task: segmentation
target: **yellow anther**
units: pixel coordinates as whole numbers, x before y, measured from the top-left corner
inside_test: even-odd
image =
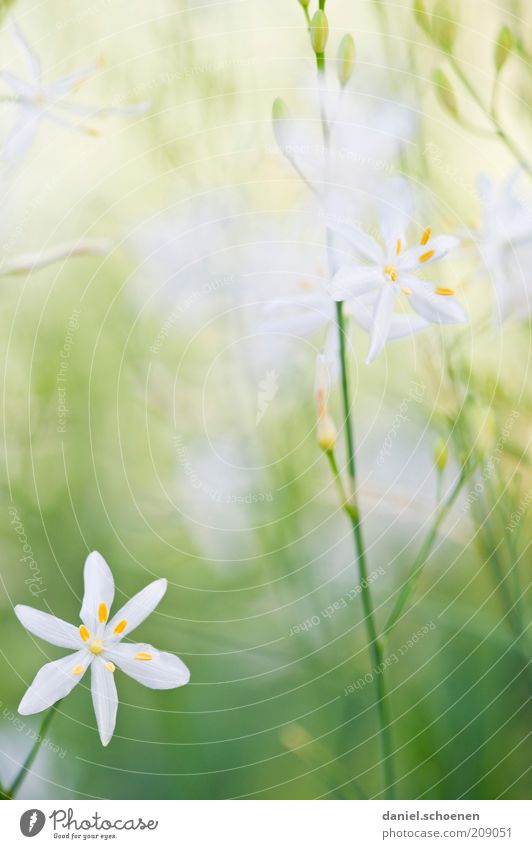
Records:
[[[412,293],[412,289],[408,287],[401,287],[401,290],[405,295],[410,296]]]
[[[106,669],[112,673],[114,672],[116,668],[114,664],[110,661],[106,661],[105,664]]]
[[[420,241],[420,245],[424,246],[425,245],[426,245],[431,236],[432,232],[432,230],[430,226],[429,226],[424,229]]]
[[[419,256],[419,262],[422,263],[426,262],[431,259],[434,255],[436,250],[432,249],[424,253]]]
[[[435,293],[439,295],[446,296],[451,296],[455,294],[455,290],[451,288],[445,287],[438,287],[435,289]]]
[[[80,675],[84,670],[84,666],[82,664],[78,664],[80,665],[76,665],[72,670],[72,673],[76,675]]]
[[[399,255],[401,251],[402,244],[400,239],[401,238],[397,239],[396,248],[396,255]]]
[[[397,269],[395,266],[391,265],[387,265],[384,269],[385,274],[387,274],[393,282],[395,282],[397,278]]]
[[[137,652],[134,656],[136,660],[146,661],[151,660],[153,659],[153,655],[147,652]]]
[[[127,625],[127,620],[125,619],[121,619],[117,624],[114,629],[114,634],[119,634],[123,632]]]
[[[86,641],[90,638],[90,633],[86,626],[83,624],[79,626],[79,631],[81,638],[85,641]]]
[[[107,621],[108,616],[108,612],[107,605],[103,602],[101,602],[98,609],[98,617],[100,622],[102,623]]]
[[[102,640],[95,640],[90,644],[89,648],[92,653],[96,655],[100,654],[103,650],[104,646]]]

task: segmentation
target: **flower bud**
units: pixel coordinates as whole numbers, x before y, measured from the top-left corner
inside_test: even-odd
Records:
[[[300,5],[304,8],[306,8],[309,6],[310,2],[310,0],[299,0]]]
[[[450,53],[453,48],[456,35],[456,23],[454,19],[450,5],[447,0],[439,0],[435,5],[432,20],[432,35],[434,40],[441,48]]]
[[[450,81],[444,72],[440,69],[436,69],[433,75],[433,80],[435,87],[437,97],[441,104],[455,117],[459,115],[458,105],[455,94]]]
[[[439,473],[443,472],[447,465],[448,459],[448,449],[447,442],[441,437],[437,438],[434,448],[434,463]]]
[[[317,429],[317,439],[319,447],[325,452],[332,451],[336,443],[337,437],[337,430],[333,420],[329,414],[327,413],[319,417]]]
[[[507,25],[503,25],[500,30],[496,41],[494,53],[494,60],[497,73],[501,70],[509,57],[514,45],[514,41],[512,33]]]
[[[323,10],[319,9],[315,13],[312,19],[310,27],[310,34],[312,46],[316,54],[323,54],[328,40],[329,28],[327,16]]]
[[[349,81],[353,72],[356,52],[354,40],[350,34],[346,34],[342,39],[339,46],[337,57],[337,71],[340,84],[344,87]]]

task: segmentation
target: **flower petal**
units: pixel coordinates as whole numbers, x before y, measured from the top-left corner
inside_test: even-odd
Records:
[[[392,320],[393,311],[395,300],[395,291],[394,287],[391,283],[383,285],[382,289],[376,301],[372,321],[371,338],[370,347],[366,362],[371,363],[381,351],[387,341]]]
[[[126,674],[149,688],[158,689],[168,689],[188,684],[190,673],[187,667],[176,655],[166,652],[161,652],[148,644],[122,643],[105,650],[105,659],[111,660]],[[150,655],[152,659],[136,659],[137,654]]]
[[[47,613],[25,605],[16,605],[15,613],[20,622],[28,631],[54,645],[66,648],[79,649],[81,639],[77,628],[59,618]]]
[[[420,316],[433,323],[461,323],[467,321],[468,315],[453,295],[440,295],[435,293],[432,283],[404,274],[401,280],[405,279],[412,292],[408,300],[412,307]]]
[[[166,579],[158,579],[148,585],[142,590],[131,598],[113,617],[106,628],[110,636],[114,636],[114,628],[123,621],[127,623],[120,631],[116,638],[120,639],[124,637],[128,634],[150,615],[160,601],[167,589],[167,583]]]
[[[100,737],[103,746],[108,745],[115,729],[118,699],[114,676],[114,672],[107,668],[104,661],[98,656],[92,664],[91,673],[91,690],[94,709]]]
[[[60,699],[69,694],[82,678],[93,657],[85,648],[61,659],[45,664],[39,671],[21,701],[17,711],[23,716],[40,712],[48,708]],[[81,667],[80,671],[73,672]]]
[[[31,75],[36,83],[40,82],[41,74],[41,64],[39,58],[24,36],[16,21],[12,20],[11,24],[14,37],[22,51],[25,53]]]
[[[386,198],[379,201],[381,230],[385,244],[395,252],[397,240],[404,242],[408,224],[412,217],[413,205],[412,193],[408,182],[403,177],[396,177],[387,184]]]
[[[27,106],[22,105],[18,108],[20,113],[6,140],[3,153],[3,156],[6,161],[12,162],[24,155],[33,142],[37,133],[44,114],[42,110]]]
[[[112,574],[105,560],[98,552],[94,551],[87,557],[84,568],[84,596],[80,615],[81,619],[91,633],[96,633],[99,623],[99,608],[102,603],[106,605],[107,612],[110,610],[114,596],[114,582]]]
[[[356,265],[350,266],[346,265],[339,269],[332,279],[329,285],[329,293],[336,301],[340,301],[366,294],[374,291],[383,280],[383,273],[381,269],[370,266],[364,266]]]
[[[3,79],[16,95],[21,99],[32,100],[36,95],[38,90],[36,86],[21,79],[15,75],[7,71],[0,71],[0,78]]]
[[[375,239],[370,235],[364,232],[359,226],[334,218],[334,216],[330,216],[326,222],[327,227],[340,237],[352,247],[358,256],[369,261],[380,265],[384,265],[384,253],[381,247]]]

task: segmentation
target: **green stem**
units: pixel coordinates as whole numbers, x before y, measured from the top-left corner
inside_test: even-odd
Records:
[[[383,631],[383,639],[387,639],[403,612],[413,592],[432,549],[440,527],[454,503],[467,478],[467,472],[463,469],[458,479],[445,501],[438,509],[432,526],[423,542],[406,580],[403,584]]]
[[[18,791],[21,785],[28,773],[36,757],[45,734],[55,712],[60,702],[59,701],[51,707],[44,716],[36,739],[30,751],[11,786],[4,794],[9,799],[13,799]]]

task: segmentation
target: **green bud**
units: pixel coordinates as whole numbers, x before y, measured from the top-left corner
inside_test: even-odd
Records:
[[[304,8],[306,8],[309,6],[310,2],[310,0],[299,0],[300,5]]]
[[[508,26],[503,25],[500,30],[496,41],[494,53],[494,60],[497,73],[501,70],[509,57],[514,45],[514,41],[512,33]]]
[[[438,437],[434,447],[434,462],[438,472],[442,473],[446,467],[448,460],[448,447],[446,441],[442,437]]]
[[[436,69],[433,75],[433,80],[437,97],[440,102],[454,117],[458,117],[458,105],[455,94],[449,79],[445,73],[440,69]]]
[[[310,32],[312,46],[316,54],[323,54],[325,50],[328,39],[329,29],[328,21],[326,13],[321,9],[316,11],[311,21]]]
[[[450,5],[447,0],[439,0],[435,5],[432,20],[432,35],[434,40],[440,47],[448,52],[452,52],[453,47],[456,35],[456,25]]]
[[[337,72],[340,83],[343,87],[348,83],[353,71],[355,60],[356,52],[354,40],[350,34],[346,34],[342,39],[339,46],[337,57]]]
[[[413,8],[413,12],[416,20],[418,24],[426,33],[430,33],[430,19],[427,13],[424,5],[423,0],[414,0]]]

